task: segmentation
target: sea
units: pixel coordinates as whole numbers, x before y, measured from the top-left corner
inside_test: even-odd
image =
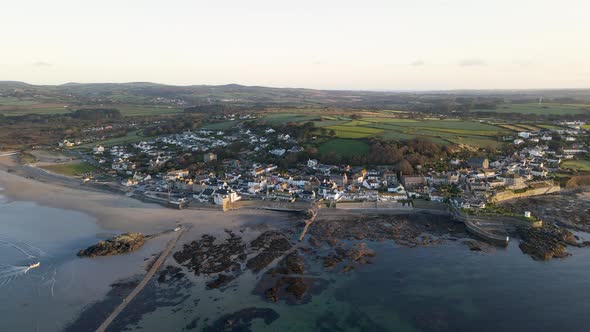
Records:
[[[246,272],[226,288],[210,290],[205,289],[205,280],[188,275],[182,283],[163,286],[154,278],[109,330],[160,331],[220,330],[253,331],[569,331],[590,331],[590,249],[569,247],[572,257],[544,262],[533,260],[519,250],[517,240],[512,240],[508,247],[477,252],[471,251],[460,241],[448,241],[438,246],[409,248],[390,242],[368,242],[369,246],[377,252],[374,263],[360,266],[349,273],[327,272],[312,268],[315,277],[324,279],[327,285],[304,304],[270,303],[252,291],[260,275]],[[118,231],[102,229],[93,217],[74,211],[45,207],[32,202],[11,201],[0,197],[0,331],[64,331],[82,316],[92,315],[91,308],[105,299],[112,284],[132,277],[142,270],[145,259],[162,249],[164,242],[148,242],[138,254],[94,259],[83,259],[76,256],[77,251],[112,235]],[[248,308],[260,309],[261,314],[250,319],[230,315]],[[28,264],[41,262],[39,268],[27,269]],[[233,317],[223,324],[215,324],[224,317]]]
[[[145,258],[156,254],[162,249],[163,241],[156,241],[148,244],[139,250],[137,255],[129,255],[91,259],[83,259],[76,256],[79,250],[120,233],[115,230],[101,229],[93,217],[80,212],[41,206],[33,202],[13,201],[3,196],[0,188],[0,331],[63,331],[80,313],[86,307],[103,298],[111,288],[111,284],[120,280],[133,277],[144,268]],[[28,265],[40,263],[39,267],[29,269]]]

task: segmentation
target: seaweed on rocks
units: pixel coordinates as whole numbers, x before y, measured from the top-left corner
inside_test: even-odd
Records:
[[[249,260],[246,265],[249,269],[255,272],[258,272],[267,267],[271,262],[285,254],[293,246],[282,232],[274,231],[266,231],[250,243],[251,249],[259,251],[257,255]]]
[[[272,309],[251,307],[252,308],[246,308],[233,313],[224,315],[215,321],[210,325],[207,326],[202,330],[206,332],[221,331],[244,332],[252,331],[252,322],[258,319],[262,319],[267,326],[279,318],[279,314]]]
[[[519,246],[522,252],[530,256],[536,260],[549,260],[553,258],[564,258],[571,255],[567,250],[567,246],[574,246],[579,247],[590,246],[589,242],[578,243],[576,236],[567,229],[551,224],[547,224],[541,227],[518,227],[518,234],[522,240]]]
[[[193,241],[189,244],[185,244],[182,250],[173,254],[173,258],[180,264],[186,267],[196,275],[218,273],[232,271],[240,271],[241,265],[245,260],[246,246],[240,237],[231,232],[228,232],[229,237],[219,243],[216,243],[216,238],[210,235],[203,235],[200,241]]]
[[[182,278],[186,275],[180,271],[182,271],[182,269],[181,268],[168,265],[166,268],[162,269],[162,270],[159,275],[158,280],[159,283],[167,283],[173,280],[177,280]]]
[[[323,279],[313,276],[305,275],[306,271],[305,262],[304,258],[296,251],[291,253],[281,260],[276,267],[269,270],[264,274],[258,283],[254,292],[267,300],[271,302],[277,302],[283,300],[289,304],[300,304],[307,303],[311,300],[312,295],[320,293],[327,286],[327,281]]]
[[[78,252],[78,256],[83,257],[110,256],[131,252],[140,248],[145,242],[145,236],[140,233],[126,233],[119,235],[105,241],[99,241],[99,243]]]

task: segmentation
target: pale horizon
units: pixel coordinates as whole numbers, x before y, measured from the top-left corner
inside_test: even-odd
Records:
[[[149,82],[172,85],[211,85],[238,84],[250,86],[283,87],[334,90],[402,91],[502,89],[590,89],[590,46],[587,42],[587,34],[590,30],[590,4],[580,0],[562,1],[500,0],[485,4],[468,1],[419,0],[408,3],[396,0],[371,0],[360,3],[349,1],[324,1],[320,4],[307,0],[286,4],[263,0],[247,2],[221,1],[212,4],[199,1],[172,0],[164,4],[154,1],[103,1],[99,3],[85,3],[68,0],[49,1],[24,1],[10,4],[0,15],[3,34],[3,51],[0,57],[0,80],[24,82],[39,85],[57,85],[70,82],[99,83]]]

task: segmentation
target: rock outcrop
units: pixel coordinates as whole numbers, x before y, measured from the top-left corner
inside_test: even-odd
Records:
[[[529,255],[536,260],[549,260],[553,258],[564,258],[571,255],[566,250],[568,245],[578,246],[582,246],[587,244],[580,244],[576,242],[576,238],[573,233],[563,228],[553,225],[548,225],[538,228],[531,228],[521,227],[517,230],[522,241],[519,245],[522,252]]]
[[[84,250],[78,251],[78,256],[83,257],[110,256],[132,252],[140,248],[145,242],[145,236],[140,233],[125,233],[105,241],[101,241],[95,245],[91,246]]]

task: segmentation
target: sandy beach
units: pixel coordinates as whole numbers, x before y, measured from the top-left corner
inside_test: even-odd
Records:
[[[253,225],[279,217],[284,220],[285,214],[267,211],[250,209],[226,212],[206,210],[177,210],[163,207],[157,204],[146,203],[120,194],[106,192],[83,186],[76,180],[65,178],[61,181],[51,181],[45,176],[41,182],[27,177],[26,170],[14,160],[14,156],[0,157],[0,187],[4,189],[3,194],[9,199],[21,201],[32,201],[44,206],[73,210],[85,213],[96,218],[99,226],[110,230],[124,232],[141,232],[145,234],[156,233],[171,229],[179,223],[188,226],[189,230],[182,238],[192,239],[203,234],[221,234],[225,229]]]
[[[187,209],[183,210],[170,209],[157,204],[146,203],[124,195],[105,191],[83,185],[80,180],[49,173],[34,167],[19,164],[13,155],[0,157],[0,193],[5,203],[16,203],[31,202],[44,207],[75,211],[83,214],[75,214],[64,212],[68,219],[78,215],[81,220],[63,220],[88,224],[89,220],[97,225],[96,235],[91,232],[90,237],[103,238],[109,234],[128,232],[140,232],[147,235],[168,231],[181,224],[185,230],[171,250],[175,252],[186,243],[199,239],[205,234],[222,237],[228,236],[225,230],[254,230],[244,232],[244,239],[249,239],[271,222],[279,224],[298,222],[295,218],[283,213],[250,209],[224,212],[220,211]],[[58,326],[65,327],[66,321],[73,319],[95,301],[101,301],[111,289],[110,285],[117,282],[140,277],[144,274],[148,263],[161,252],[172,237],[169,233],[150,240],[140,249],[130,254],[89,260],[72,259],[63,265],[56,266],[57,276],[56,288],[59,304],[55,305],[65,316],[59,318]],[[71,299],[64,294],[63,283],[69,273],[76,278],[69,281],[71,287],[85,288],[76,293],[84,293],[83,299]],[[51,229],[53,235],[62,233],[71,234],[65,229]],[[35,222],[42,223],[47,220],[41,215],[35,215]],[[167,256],[164,260],[164,265],[171,264],[174,258]],[[86,274],[68,266],[77,266],[81,264],[85,267],[81,268]],[[72,250],[68,257],[74,256],[80,247]],[[45,258],[43,264],[49,264]],[[43,322],[44,318],[35,323]]]

